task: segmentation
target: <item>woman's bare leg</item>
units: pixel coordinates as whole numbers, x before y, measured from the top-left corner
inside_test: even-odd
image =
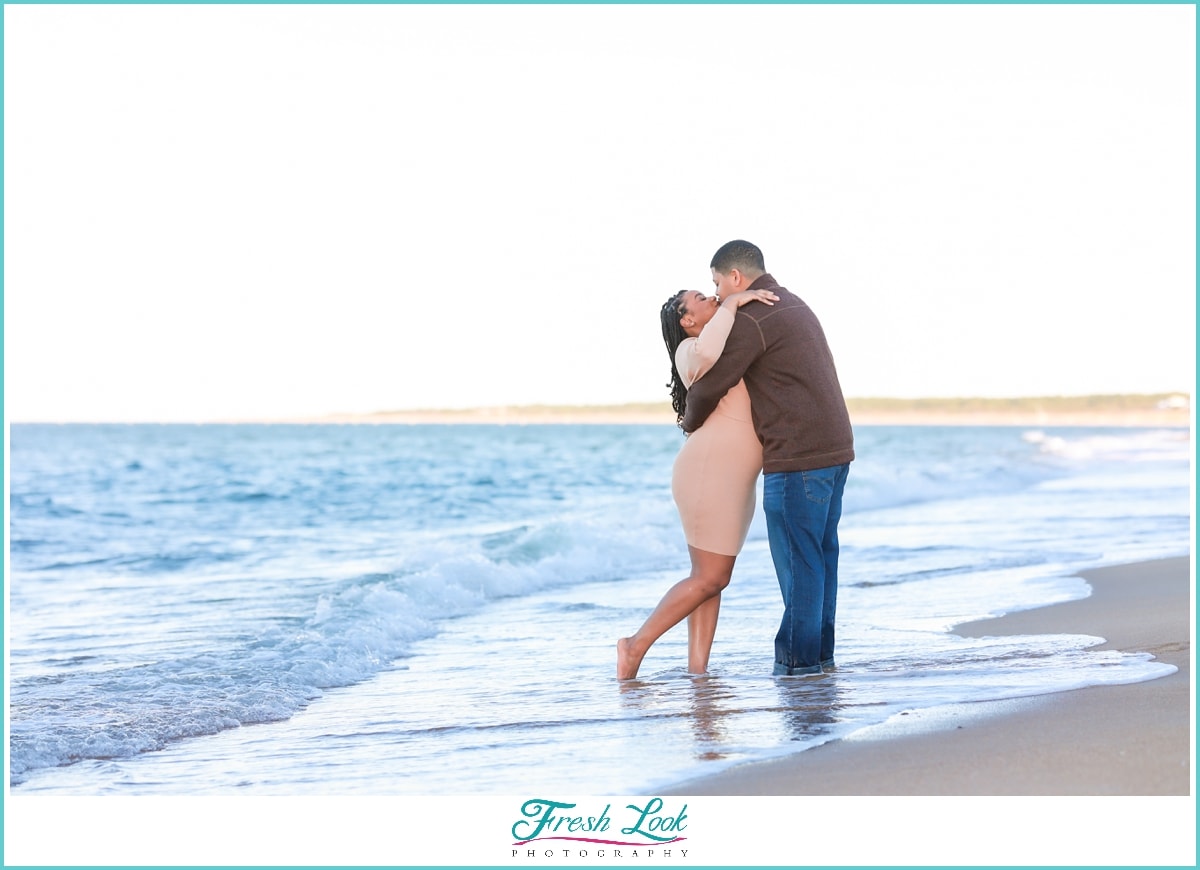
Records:
[[[672,586],[636,633],[617,642],[617,679],[632,679],[636,676],[642,660],[652,644],[668,630],[687,617],[698,607],[718,595],[729,584],[736,557],[713,553],[689,546],[692,564],[691,575]],[[702,614],[698,632],[701,638],[707,635],[707,646],[711,647],[712,637],[707,628],[715,634],[716,610]],[[689,631],[689,668],[692,664],[691,637]],[[707,665],[707,647],[702,655]]]
[[[708,661],[716,630],[720,606],[721,594],[719,593],[698,605],[688,617],[688,672],[694,674],[702,674],[707,672]]]

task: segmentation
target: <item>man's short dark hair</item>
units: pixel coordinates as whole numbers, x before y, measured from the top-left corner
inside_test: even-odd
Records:
[[[720,273],[728,275],[734,268],[753,277],[765,272],[765,264],[762,252],[758,247],[751,243],[743,240],[734,240],[722,245],[714,255],[710,267]]]

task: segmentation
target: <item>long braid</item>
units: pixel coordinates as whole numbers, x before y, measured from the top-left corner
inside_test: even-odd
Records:
[[[676,367],[675,360],[676,350],[687,336],[680,323],[680,319],[684,312],[681,308],[681,300],[687,290],[681,290],[670,297],[662,306],[661,317],[663,336],[671,365],[671,380],[665,385],[670,387],[672,406],[677,416],[677,424],[681,427],[686,405],[686,389]]]

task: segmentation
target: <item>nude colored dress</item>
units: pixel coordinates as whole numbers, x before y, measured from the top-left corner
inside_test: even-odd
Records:
[[[744,382],[739,381],[725,395],[703,425],[688,437],[674,461],[672,489],[688,545],[717,554],[736,556],[744,544],[755,509],[756,484],[763,465],[762,448],[752,424],[750,401]],[[686,338],[678,347],[675,358],[677,370],[687,388],[712,367],[721,354],[734,321],[734,314],[723,307],[717,310],[698,338]]]

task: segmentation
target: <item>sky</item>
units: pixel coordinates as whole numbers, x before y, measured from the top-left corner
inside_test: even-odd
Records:
[[[734,237],[758,243],[772,275],[807,301],[823,322],[847,397],[1006,396],[1192,391],[1195,375],[1195,6],[1187,5],[814,6],[11,5],[4,7],[5,93],[4,411],[11,421],[264,419],[419,408],[668,401],[669,364],[658,319],[662,302],[679,288],[711,291],[711,254]]]

